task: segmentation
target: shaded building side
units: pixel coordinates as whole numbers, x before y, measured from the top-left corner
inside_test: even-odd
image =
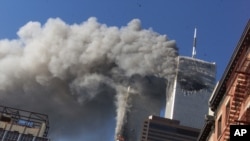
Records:
[[[151,115],[149,118],[144,121],[143,128],[141,136],[141,141],[195,141],[197,138],[199,134],[200,129],[185,126],[179,125],[180,122],[176,120],[173,120]]]
[[[165,89],[166,91],[165,79],[159,78],[152,76],[146,76],[148,77],[143,77],[139,80],[137,77],[137,84],[133,84],[137,87],[142,88],[144,88],[138,91],[141,93],[130,93],[128,97],[127,103],[131,108],[127,111],[126,116],[126,120],[125,122],[122,136],[123,136],[125,141],[139,141],[140,139],[140,132],[141,132],[144,119],[151,115],[156,115],[160,116],[161,108],[164,107],[165,103]],[[140,85],[142,86],[137,86]]]

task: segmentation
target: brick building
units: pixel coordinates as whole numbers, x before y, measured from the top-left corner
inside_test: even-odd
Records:
[[[215,89],[209,103],[210,105],[210,109],[214,112],[211,116],[207,116],[205,124],[199,136],[198,141],[226,141],[230,140],[230,125],[245,125],[250,124],[250,20],[248,23],[242,34],[242,35],[238,44],[222,77],[222,78]]]

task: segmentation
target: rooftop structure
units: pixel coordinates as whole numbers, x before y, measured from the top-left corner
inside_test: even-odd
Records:
[[[0,105],[0,140],[3,141],[11,140],[12,141],[51,141],[47,138],[49,127],[49,123],[48,116],[43,114],[27,111],[9,107],[3,106]]]

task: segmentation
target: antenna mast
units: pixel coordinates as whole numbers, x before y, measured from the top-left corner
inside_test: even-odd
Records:
[[[196,26],[194,30],[194,34],[193,47],[192,54],[192,58],[195,58],[196,54],[196,34],[197,30]]]

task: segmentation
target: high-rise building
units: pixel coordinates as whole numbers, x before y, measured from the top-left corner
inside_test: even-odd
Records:
[[[200,130],[195,128],[184,126],[179,125],[179,121],[175,120],[168,119],[151,115],[149,118],[144,121],[143,128],[141,136],[141,141],[196,141],[197,138]]]
[[[51,141],[47,137],[49,127],[49,123],[48,116],[43,114],[28,111],[2,106],[0,106],[0,141]]]
[[[138,86],[138,87],[142,87],[144,89],[139,91],[142,93],[137,94],[139,93],[133,94],[131,91],[127,98],[127,101],[129,108],[126,114],[126,118],[124,121],[122,132],[120,133],[122,137],[126,141],[136,141],[140,140],[140,135],[142,128],[144,119],[153,114],[154,115],[160,115],[161,109],[165,104],[165,87],[166,87],[164,79],[153,77],[139,77],[141,78],[136,78],[137,84],[142,86]],[[118,134],[117,140],[120,139],[120,141],[122,141],[121,136],[120,138]]]
[[[161,116],[161,111],[166,103],[165,117],[170,119],[179,120],[181,125],[196,128],[202,128],[204,121],[204,117],[208,111],[208,101],[215,85],[215,76],[216,70],[215,63],[208,62],[194,58],[190,57],[178,56],[178,69],[174,81],[166,84],[164,79],[153,77],[142,78],[138,83],[144,84],[143,88],[147,88],[147,90],[143,90],[141,94],[130,94],[128,97],[128,105],[131,107],[127,113],[122,135],[126,141],[132,141],[140,139],[140,132],[143,125],[142,121],[150,115]]]
[[[139,94],[129,94],[127,97],[127,102],[130,108],[127,112],[126,117],[122,131],[120,134],[124,137],[126,141],[134,141],[140,139],[140,132],[143,124],[142,121],[150,115],[154,115],[159,116],[164,112],[163,107],[165,107],[165,118],[172,119],[180,121],[180,125],[185,126],[196,128],[202,128],[204,121],[204,117],[208,112],[208,102],[215,85],[216,76],[216,67],[215,63],[201,60],[195,58],[196,54],[196,28],[195,30],[194,41],[192,57],[179,56],[175,59],[177,59],[177,69],[175,79],[171,80],[167,80],[162,78],[152,77],[145,76],[139,79],[135,79],[136,84],[140,84],[144,86],[139,86],[139,88],[143,88],[146,90],[141,90]]]
[[[167,97],[165,115],[166,118],[178,120],[180,121],[180,125],[183,125],[196,128],[201,128],[204,123],[204,117],[208,112],[208,102],[215,85],[216,69],[215,63],[213,63],[194,58],[190,57],[179,56],[177,65],[178,69],[176,75],[172,88],[168,88],[167,93]]]

